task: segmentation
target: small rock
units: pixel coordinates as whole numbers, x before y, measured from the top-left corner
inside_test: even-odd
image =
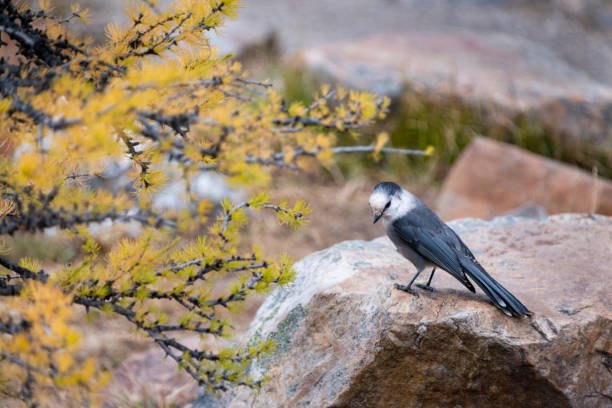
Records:
[[[522,205],[515,209],[505,213],[501,216],[510,216],[528,218],[540,220],[545,219],[548,215],[545,208],[535,203],[527,203]]]

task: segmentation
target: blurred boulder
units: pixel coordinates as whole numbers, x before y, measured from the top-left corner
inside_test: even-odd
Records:
[[[612,246],[612,217],[564,214],[537,221],[512,216],[500,217],[488,222],[474,219],[457,220],[450,224],[465,241],[489,272],[534,312],[533,318],[509,318],[493,306],[483,294],[469,292],[448,274],[441,272],[434,277],[435,292],[421,291],[415,296],[393,289],[394,283],[406,283],[416,270],[398,253],[386,237],[370,241],[347,241],[311,255],[296,263],[297,278],[292,286],[275,290],[262,305],[249,331],[248,338],[259,340],[269,338],[276,342],[276,352],[258,362],[253,374],[268,377],[261,389],[253,392],[243,389],[223,406],[233,407],[386,407],[500,407],[504,406],[545,407],[609,407],[612,397],[612,305],[609,257]]]
[[[612,83],[605,84],[590,76],[586,72],[562,59],[555,51],[529,39],[513,34],[498,32],[483,33],[479,30],[438,27],[430,30],[407,30],[377,34],[356,40],[326,44],[306,50],[302,55],[305,65],[315,72],[351,87],[388,95],[395,96],[408,89],[440,97],[456,95],[464,102],[483,110],[489,114],[510,117],[522,112],[535,116],[545,124],[564,134],[581,137],[600,144],[607,144],[607,136],[612,134]]]
[[[452,219],[466,217],[489,218],[515,209],[528,203],[539,205],[548,213],[575,212],[612,215],[612,183],[575,168],[534,154],[513,146],[477,136],[473,140],[453,166],[443,185],[437,204],[437,210],[442,219]]]
[[[303,66],[322,75],[327,80],[338,81],[350,87],[363,89],[391,96],[412,88],[433,97],[460,96],[463,101],[485,111],[503,123],[517,114],[528,114],[573,142],[584,139],[609,150],[612,133],[612,69],[612,3],[604,0],[546,0],[538,2],[523,0],[434,0],[426,1],[404,0],[348,0],[299,2],[294,0],[258,0],[243,10],[236,21],[230,22],[218,41],[221,50],[242,53],[257,41],[263,44],[271,34],[276,36],[280,54],[289,58],[299,53]]]

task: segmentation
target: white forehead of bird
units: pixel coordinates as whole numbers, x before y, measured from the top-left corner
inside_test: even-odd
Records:
[[[380,191],[377,191],[372,193],[369,199],[369,204],[372,211],[378,214],[383,211],[385,207],[390,200],[390,196],[385,193]]]

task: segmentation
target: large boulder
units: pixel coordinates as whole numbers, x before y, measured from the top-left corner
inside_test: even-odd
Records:
[[[276,351],[253,367],[253,374],[269,377],[259,391],[243,390],[221,406],[240,407],[480,407],[507,406],[552,407],[609,407],[612,401],[612,271],[610,264],[612,249],[612,217],[564,214],[538,221],[508,216],[487,222],[473,219],[454,221],[450,225],[458,232],[489,272],[535,313],[532,318],[509,318],[493,306],[482,293],[472,294],[446,273],[438,273],[434,280],[435,291],[411,295],[394,289],[394,283],[407,283],[415,269],[398,254],[386,237],[370,241],[347,241],[308,256],[296,264],[297,278],[291,287],[276,290],[259,309],[247,336],[253,340],[270,338],[276,341]]]
[[[444,219],[452,219],[469,217],[490,218],[531,203],[542,207],[549,213],[577,212],[588,213],[593,212],[606,215],[612,215],[612,182],[605,179],[596,178],[591,174],[577,168],[554,161],[513,146],[480,137],[473,139],[452,168],[444,183],[436,204],[438,214]]]

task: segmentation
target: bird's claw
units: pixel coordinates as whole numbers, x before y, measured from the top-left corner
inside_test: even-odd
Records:
[[[424,290],[426,290],[432,292],[434,291],[434,288],[432,286],[425,284],[414,284],[418,287]]]
[[[401,285],[396,283],[394,286],[395,288],[396,289],[412,294],[418,297],[419,296],[417,292],[412,289],[407,285]]]

